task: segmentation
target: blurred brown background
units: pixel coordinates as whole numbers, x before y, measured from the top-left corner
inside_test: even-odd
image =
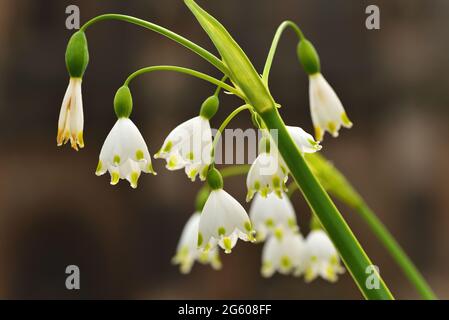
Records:
[[[132,190],[125,181],[112,188],[106,176],[99,178],[94,175],[100,148],[115,119],[112,107],[113,95],[127,75],[139,67],[156,64],[173,64],[191,67],[218,77],[218,73],[199,57],[180,46],[152,32],[121,22],[102,22],[87,31],[91,60],[83,81],[86,148],[77,153],[67,147],[57,148],[55,138],[59,109],[68,80],[64,62],[65,45],[72,32],[65,28],[65,7],[71,3],[80,6],[82,23],[101,13],[115,12],[134,15],[166,26],[213,51],[209,40],[181,0],[97,1],[62,1],[0,0],[0,298],[188,298],[339,299],[362,298],[347,272],[336,285],[319,280],[307,285],[302,280],[281,276],[265,279],[259,275],[261,246],[239,243],[231,255],[221,256],[225,267],[217,274],[208,267],[195,265],[190,276],[182,276],[170,262],[183,226],[192,212],[194,195],[201,185],[190,183],[181,171],[173,173],[165,170],[161,161],[154,161],[158,176],[142,176],[138,190]],[[260,71],[276,28],[285,18],[297,21],[320,52],[323,72],[340,96],[354,125],[353,129],[342,131],[339,139],[325,138],[323,151],[349,178],[397,238],[441,298],[449,298],[449,189],[446,184],[449,173],[448,131],[449,75],[449,0],[422,1],[296,0],[263,0],[228,1],[198,1],[228,28]],[[151,152],[157,151],[166,135],[175,125],[195,115],[201,102],[215,88],[199,80],[172,73],[155,73],[138,79],[132,86],[135,104],[133,119],[145,136]],[[283,105],[282,112],[288,122],[312,131],[307,98],[307,79],[298,64],[295,52],[296,38],[288,31],[282,41],[272,71],[270,82],[273,95]],[[339,205],[349,223],[398,299],[418,297],[387,253],[356,214]],[[365,28],[365,7],[370,4],[378,4],[381,11],[381,30],[371,32]],[[75,264],[81,268],[81,291],[65,290],[65,266]],[[243,202],[246,190],[243,177],[227,181],[227,190]],[[301,226],[306,234],[309,213],[304,201],[297,196],[294,200]],[[224,96],[214,126],[239,102],[234,97]],[[242,115],[231,126],[245,128],[251,123]]]

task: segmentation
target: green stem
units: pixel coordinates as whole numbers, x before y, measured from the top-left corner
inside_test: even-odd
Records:
[[[124,21],[130,23],[149,29],[166,37],[184,46],[197,54],[206,60],[217,68],[225,74],[229,73],[227,68],[225,64],[218,58],[210,52],[191,41],[166,28],[163,27],[145,20],[139,19],[131,16],[119,14],[103,14],[92,19],[85,23],[80,29],[81,31],[85,31],[88,27],[100,21],[109,20],[117,20]]]
[[[222,88],[221,86],[217,86],[217,87],[214,93],[214,96],[218,96]],[[229,77],[225,75],[221,80],[221,82],[226,83],[226,81],[228,78]]]
[[[300,188],[305,198],[312,209],[314,211],[336,247],[348,270],[354,279],[360,290],[366,299],[394,299],[390,291],[381,277],[380,274],[376,274],[379,281],[379,288],[368,289],[366,285],[366,281],[369,274],[366,273],[367,268],[373,265],[344,219],[326,192],[312,173],[296,145],[290,136],[276,108],[274,106],[270,110],[260,113],[260,115],[269,129],[277,130],[277,143],[279,152],[287,165],[291,174]]]
[[[281,37],[283,33],[288,27],[292,28],[295,33],[300,40],[304,39],[304,35],[298,25],[292,21],[283,21],[278,28],[273,39],[265,65],[263,71],[262,78],[265,84],[268,84],[268,79],[271,68],[277,48]]]
[[[373,232],[388,251],[395,261],[400,267],[407,278],[411,282],[422,297],[423,299],[432,300],[438,299],[421,274],[410,259],[403,250],[396,240],[379,219],[366,204],[362,199],[359,204],[354,208],[357,212],[369,226]]]
[[[237,108],[232,112],[229,114],[227,118],[223,121],[218,130],[214,138],[212,148],[212,162],[211,167],[214,165],[215,161],[215,149],[218,142],[222,134],[222,133],[232,119],[243,110],[251,109],[252,108],[250,105],[246,104]]]
[[[347,180],[341,172],[336,168],[325,158],[320,154],[316,153],[307,155],[306,159],[311,168],[327,191],[336,198],[355,210],[367,224],[401,269],[404,274],[421,295],[425,299],[436,299],[435,295],[419,271],[385,226],[371,210],[361,196]],[[291,186],[290,193],[294,192],[295,186]]]
[[[203,73],[187,68],[177,66],[163,65],[158,66],[153,66],[142,68],[129,75],[124,84],[124,85],[128,86],[129,84],[134,78],[143,74],[155,71],[172,71],[187,74],[201,79],[207,81],[220,87],[226,90],[243,99],[242,95],[236,89],[225,83],[217,79]]]

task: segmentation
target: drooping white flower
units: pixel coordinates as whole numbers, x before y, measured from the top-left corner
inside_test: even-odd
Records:
[[[286,183],[288,179],[288,173],[287,168],[282,158],[278,152],[272,149],[271,152],[261,152],[252,164],[247,175],[246,185],[248,190],[246,200],[249,202],[257,191],[264,197],[273,192],[279,197],[282,197],[282,192],[287,190]]]
[[[229,254],[239,238],[244,241],[254,241],[254,232],[249,218],[245,210],[238,201],[221,188],[218,188],[211,191],[202,211],[199,224],[198,246],[207,252],[208,247],[213,246],[217,244],[226,251],[224,252]]]
[[[216,247],[210,248],[206,251],[199,250],[197,245],[200,216],[200,212],[195,212],[190,218],[184,227],[178,245],[176,254],[171,261],[175,264],[179,264],[181,273],[185,274],[189,273],[195,261],[198,261],[203,264],[210,264],[213,269],[217,270],[221,268],[221,263],[218,251]]]
[[[315,131],[315,136],[318,141],[321,141],[326,130],[333,136],[337,137],[341,126],[348,128],[352,127],[352,123],[349,119],[340,100],[332,88],[322,75],[320,72],[309,75],[309,93],[311,116]]]
[[[292,273],[296,276],[301,275],[302,264],[304,263],[305,255],[305,246],[303,238],[299,233],[286,233],[284,237],[280,238],[272,236],[268,238],[263,248],[262,257],[262,265],[261,272],[264,277],[270,277],[277,271],[282,274],[288,274]]]
[[[167,160],[166,168],[170,170],[176,170],[184,168],[187,175],[193,182],[198,174],[203,182],[206,177],[208,167],[212,161],[211,150],[212,152],[212,133],[209,121],[204,117],[200,115],[182,123],[172,130],[165,140],[161,148],[155,156],[155,158],[161,158]]]
[[[320,150],[321,150],[322,146],[317,142],[314,140],[313,136],[308,133],[301,128],[300,127],[290,126],[286,126],[289,133],[300,151],[300,152],[305,153],[314,153]]]
[[[128,118],[123,117],[118,119],[108,135],[102,147],[96,172],[95,174],[99,176],[109,171],[111,178],[111,184],[114,185],[118,183],[120,179],[127,179],[132,188],[136,188],[141,172],[156,174],[153,169],[149,152],[146,144],[140,132],[133,122]]]
[[[312,230],[307,237],[305,242],[306,246],[306,254],[305,269],[304,273],[306,282],[314,280],[318,275],[331,282],[337,281],[338,275],[344,272],[344,268],[342,266],[336,249],[327,234],[322,230],[316,229],[318,230]]]
[[[83,108],[81,84],[83,79],[79,78],[75,78],[71,77],[69,83],[68,87],[64,96],[59,116],[57,138],[57,145],[60,146],[66,143],[70,140],[72,149],[84,148],[83,131],[84,121]]]
[[[247,201],[251,200],[255,193],[259,192],[264,198],[273,191],[278,197],[282,197],[283,191],[287,191],[286,183],[288,179],[288,172],[286,164],[271,139],[267,135],[263,138],[268,140],[269,148],[262,148],[260,153],[251,166],[247,176]],[[313,153],[321,149],[319,143],[314,140],[312,136],[299,127],[287,126],[287,129],[292,137],[301,153]]]
[[[296,233],[299,229],[297,223],[294,209],[289,199],[285,194],[280,198],[272,193],[263,198],[260,194],[256,195],[251,205],[249,213],[252,223],[256,232],[256,239],[259,241],[264,241],[267,235],[273,235],[279,238],[282,238],[286,232]]]

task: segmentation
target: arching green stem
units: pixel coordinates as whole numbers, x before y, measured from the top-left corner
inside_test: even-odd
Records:
[[[387,228],[370,208],[362,197],[347,180],[342,173],[320,154],[307,154],[306,159],[312,169],[324,187],[330,194],[338,199],[354,210],[367,224],[375,235],[392,257],[410,282],[424,299],[437,299],[429,285],[416,267]],[[289,196],[291,196],[298,188],[295,182],[289,185]]]
[[[153,66],[142,68],[129,75],[124,84],[124,85],[128,86],[129,84],[134,78],[143,74],[155,71],[170,71],[177,72],[190,75],[201,79],[209,82],[218,86],[226,90],[243,99],[244,99],[241,93],[234,88],[227,84],[217,79],[203,73],[187,68],[177,66],[163,65]]]
[[[221,86],[217,86],[217,87],[214,93],[215,96],[218,96],[222,88]],[[221,82],[226,83],[226,81],[228,78],[229,77],[225,75],[221,80]]]
[[[227,118],[223,121],[218,130],[214,138],[212,148],[212,165],[210,166],[213,166],[215,162],[215,149],[220,138],[222,134],[222,133],[231,120],[242,111],[247,110],[252,108],[250,105],[246,104],[239,107],[229,114]]]
[[[123,21],[143,27],[149,29],[166,37],[184,46],[197,54],[209,62],[225,74],[228,74],[228,70],[225,64],[221,60],[211,53],[205,49],[191,41],[166,28],[163,27],[145,20],[139,19],[131,16],[119,14],[103,14],[92,19],[85,23],[80,29],[81,31],[85,31],[88,27],[98,22],[108,20],[118,20]]]
[[[289,27],[293,30],[299,39],[302,40],[304,36],[301,30],[295,22],[289,21],[283,21],[278,28],[273,39],[263,71],[262,78],[265,84],[268,84],[268,79],[271,68],[277,48],[281,37],[284,31]]]

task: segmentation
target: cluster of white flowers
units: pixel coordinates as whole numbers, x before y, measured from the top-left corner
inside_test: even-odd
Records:
[[[204,202],[190,218],[184,227],[173,263],[180,265],[181,272],[189,273],[195,261],[220,269],[221,265],[219,254],[220,248],[230,254],[239,239],[252,242],[265,242],[262,255],[262,276],[269,277],[276,272],[284,274],[303,275],[308,282],[319,276],[330,281],[336,281],[339,274],[344,271],[336,249],[324,230],[313,228],[305,239],[299,231],[295,211],[286,194],[289,170],[278,150],[272,136],[265,130],[263,140],[266,148],[259,148],[259,155],[252,164],[247,175],[247,202],[253,200],[249,215],[241,204],[223,189],[223,180],[218,170],[214,168],[212,131],[209,120],[217,113],[219,103],[217,90],[214,95],[206,99],[202,105],[199,115],[180,124],[171,131],[154,157],[164,159],[168,170],[184,169],[188,178],[195,182],[197,176],[203,181],[207,180],[210,190]],[[127,82],[117,91],[114,101],[114,109],[118,119],[105,140],[100,152],[96,175],[102,175],[109,171],[112,185],[116,185],[120,179],[127,179],[132,188],[136,188],[141,172],[156,174],[152,166],[151,156],[146,143],[139,130],[129,117],[132,110],[132,98]],[[310,42],[301,40],[299,51],[299,57],[310,79],[309,95],[311,115],[316,139],[299,127],[287,126],[287,131],[301,153],[314,153],[321,149],[320,143],[326,130],[336,137],[340,128],[352,126],[338,97],[320,72],[319,59]],[[68,46],[66,58],[70,81],[62,103],[58,123],[57,146],[70,142],[73,149],[84,148],[83,130],[84,118],[81,88],[82,78],[88,62],[87,42],[84,32],[80,31],[73,35]]]
[[[276,272],[283,274],[292,274],[296,276],[304,275],[306,281],[310,281],[316,278],[318,275],[327,280],[332,282],[337,280],[338,274],[343,272],[344,270],[340,263],[339,257],[336,250],[331,241],[325,232],[321,230],[312,230],[305,239],[303,237],[299,231],[294,210],[289,198],[285,194],[280,198],[274,195],[270,195],[265,198],[261,196],[256,196],[250,208],[250,216],[255,228],[258,241],[265,241],[262,256],[262,265],[261,272],[264,277],[270,277]]]

